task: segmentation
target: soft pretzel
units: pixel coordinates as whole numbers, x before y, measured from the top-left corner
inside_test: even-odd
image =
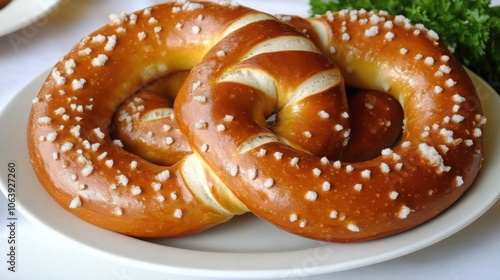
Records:
[[[254,114],[262,126],[266,124],[265,115],[273,113],[275,105],[292,114],[285,120],[279,113],[273,128],[280,136],[275,136],[268,130],[261,140],[280,139],[301,150],[316,154],[337,154],[346,141],[348,132],[347,107],[342,78],[339,71],[304,34],[266,14],[224,1],[220,3],[179,1],[159,5],[131,14],[112,15],[110,23],[86,37],[55,65],[34,102],[28,125],[28,146],[33,167],[40,182],[51,196],[64,208],[84,220],[101,227],[129,235],[144,237],[166,237],[195,233],[227,220],[248,210],[200,157],[200,153],[210,154],[228,143],[195,144],[194,152],[171,166],[159,166],[123,149],[121,141],[112,139],[109,131],[116,109],[129,97],[155,81],[180,71],[187,71],[198,64],[215,43],[225,47],[210,54],[222,67],[232,61],[246,60],[245,56],[264,57],[259,66],[274,69],[273,63],[282,61],[280,54],[294,62],[281,70],[284,83],[276,84],[272,79],[277,73],[246,71],[255,65],[241,65],[240,69],[225,77],[225,89],[231,92],[226,98],[243,94],[241,83],[247,83],[241,105],[253,97],[261,114]],[[213,103],[216,99],[195,93],[189,116],[196,118],[194,129],[202,131],[216,129],[220,134],[242,120],[232,119],[231,115],[241,117],[241,113],[248,110],[242,107],[233,107],[230,114],[224,115],[216,126],[204,122],[197,109]],[[280,96],[270,101],[251,87],[256,83],[270,94],[280,90]],[[193,90],[206,88],[201,78],[185,86]],[[211,76],[210,70],[220,73],[224,68],[208,69],[206,63],[195,70]],[[306,112],[297,108],[319,107],[318,111]],[[290,130],[288,124],[299,120],[295,130]],[[275,56],[259,55],[268,52],[276,52]],[[283,96],[283,90],[287,91],[289,96]]]
[[[329,241],[358,241],[382,237],[412,228],[429,220],[452,205],[470,186],[479,171],[482,159],[484,117],[474,86],[463,68],[439,41],[435,33],[400,16],[392,17],[385,13],[345,10],[306,20],[295,17],[282,17],[289,23],[306,32],[341,69],[347,84],[360,88],[390,93],[400,101],[404,110],[405,126],[401,140],[392,148],[385,149],[375,159],[354,163],[346,163],[327,157],[314,156],[297,150],[269,135],[262,121],[271,110],[265,111],[263,107],[288,98],[289,90],[280,86],[287,83],[296,84],[297,76],[286,68],[294,68],[301,59],[289,53],[282,57],[267,52],[254,56],[250,42],[261,40],[256,36],[228,36],[228,40],[216,45],[207,55],[204,61],[193,69],[177,98],[174,109],[181,131],[186,135],[191,146],[210,166],[248,209],[258,216],[287,231],[310,238]],[[282,113],[298,113],[316,115],[321,112],[323,104],[314,103],[309,106],[296,106]],[[242,83],[236,77],[255,77],[266,72],[265,77],[252,84]],[[232,59],[235,55],[231,48],[238,44],[238,57],[243,52],[247,58],[236,65]],[[201,95],[207,101],[201,104],[195,100]],[[263,86],[263,81],[274,81],[271,86]],[[220,51],[226,54],[224,60],[217,56]],[[328,111],[331,119],[339,116]],[[260,34],[261,29],[256,29],[251,34]],[[196,83],[202,84],[198,89],[191,86]],[[218,128],[221,123],[225,126],[222,132]],[[311,121],[321,124],[317,117]],[[231,121],[224,120],[226,116],[231,116]]]

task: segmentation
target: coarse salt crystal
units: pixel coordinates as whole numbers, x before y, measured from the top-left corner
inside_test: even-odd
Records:
[[[395,38],[395,34],[392,32],[387,32],[385,35],[385,39],[389,40],[390,41],[394,39]]]
[[[370,28],[366,29],[364,35],[367,37],[373,37],[377,35],[379,31],[379,30],[378,26],[371,26]]]
[[[98,126],[97,129],[96,127],[93,131],[96,136],[101,139],[104,139],[105,135]]]
[[[473,132],[473,135],[476,137],[481,137],[482,135],[482,130],[479,128],[475,128]]]
[[[274,180],[271,178],[267,179],[264,183],[264,187],[266,188],[270,188],[274,186]]]
[[[201,28],[198,26],[193,26],[192,29],[192,33],[197,35],[198,34],[201,32]]]
[[[236,177],[239,171],[239,167],[237,165],[233,164],[228,164],[226,167],[227,172],[233,177]]]
[[[80,207],[82,204],[82,203],[79,196],[76,196],[70,203],[69,208],[73,208],[72,209]]]
[[[183,214],[183,211],[180,209],[176,209],[174,212],[174,217],[178,218],[182,218]]]
[[[452,119],[453,122],[458,123],[462,122],[465,118],[465,117],[461,115],[456,114],[454,115],[453,115],[451,119]]]
[[[155,178],[161,182],[164,182],[170,178],[170,172],[169,170],[165,170],[163,171],[157,175],[156,176]]]
[[[83,78],[79,78],[81,79],[74,79],[72,82],[72,89],[74,90],[78,90],[83,88],[83,87],[86,82],[87,81]]]
[[[102,35],[103,34],[99,34],[97,35],[92,37],[91,42],[96,43],[102,43],[106,40],[106,36]]]
[[[99,54],[97,57],[93,58],[91,62],[92,66],[97,67],[103,67],[105,65],[108,60],[108,56],[104,54]]]
[[[138,164],[137,161],[132,161],[130,164],[130,168],[133,170],[135,170],[136,169]]]
[[[47,124],[51,123],[52,119],[49,117],[45,116],[43,117],[39,117],[37,120],[38,124]]]
[[[330,211],[329,216],[330,218],[335,219],[338,217],[338,212],[334,210],[332,211]]]
[[[138,17],[137,15],[133,13],[134,14],[130,14],[129,18],[129,22],[131,25],[135,25],[137,22]]]
[[[142,189],[138,186],[135,186],[135,185],[131,187],[131,191],[132,195],[136,196],[142,193]]]
[[[58,132],[50,132],[52,133],[48,133],[46,139],[46,140],[50,142],[54,142],[56,139],[58,134],[56,133]]]
[[[275,152],[274,154],[274,158],[277,160],[281,160],[283,156],[283,153],[279,152]]]
[[[161,189],[162,185],[161,183],[157,182],[153,182],[151,186],[152,186],[153,190],[157,192]]]
[[[128,18],[126,13],[124,12],[123,12],[119,14],[114,14],[114,13],[109,15],[110,23],[113,25],[118,25],[123,23],[127,21]]]
[[[72,149],[73,147],[73,143],[69,142],[65,142],[61,147],[61,152],[66,152]]]
[[[165,140],[165,144],[170,145],[172,145],[174,143],[174,139],[173,138],[169,136],[170,137],[166,137]]]
[[[310,201],[315,201],[317,199],[318,195],[316,192],[312,191],[308,191],[305,195],[305,198]]]
[[[325,111],[323,110],[321,111],[317,114],[321,117],[319,118],[326,119],[327,119],[331,116]]]
[[[362,178],[369,179],[371,176],[371,171],[369,170],[363,170],[361,173]]]
[[[384,173],[388,173],[390,172],[390,168],[389,165],[388,165],[385,163],[381,163],[380,168],[380,170]]]
[[[91,165],[86,165],[82,170],[82,175],[86,177],[92,174],[92,173],[94,169],[95,168]]]
[[[354,171],[354,167],[352,165],[348,164],[347,166],[346,164],[346,172],[348,173],[352,173],[350,172]]]
[[[385,27],[383,28],[391,29],[395,26],[394,25],[392,21],[385,21],[383,26]]]
[[[457,83],[456,81],[450,78],[451,79],[447,79],[445,83],[447,87],[452,87],[456,85]]]
[[[123,214],[123,210],[120,208],[116,208],[113,213],[117,216],[122,216]]]
[[[399,195],[399,193],[395,191],[391,191],[393,192],[390,192],[389,196],[391,200],[396,200]]]
[[[257,169],[253,168],[252,168],[247,171],[248,177],[251,181],[252,180],[256,179],[257,175]]]
[[[404,205],[403,205],[400,210],[398,214],[398,217],[401,219],[406,219],[411,212],[412,210],[408,207]]]
[[[347,225],[347,229],[353,232],[359,232],[360,230],[358,226],[354,224],[351,223]]]
[[[112,35],[107,37],[108,40],[104,48],[105,51],[112,51],[116,45],[117,41],[117,39],[116,35]]]
[[[174,191],[170,193],[170,198],[173,200],[177,200],[178,196],[176,192],[177,191]]]
[[[92,49],[88,47],[84,49],[83,49],[78,52],[78,54],[82,56],[89,55],[91,52],[92,54]]]
[[[195,123],[195,128],[199,130],[206,129],[208,127],[208,123],[207,122],[203,120],[199,120],[199,121]]]
[[[148,35],[144,32],[139,32],[137,36],[138,36],[139,41],[140,41],[144,40],[147,36]]]
[[[455,94],[453,97],[454,102],[458,103],[462,103],[462,102],[466,101],[466,99],[458,94]]]
[[[119,184],[123,186],[127,186],[129,181],[128,177],[124,176],[126,175],[121,174],[116,177],[118,181]]]
[[[194,100],[198,102],[203,103],[207,102],[207,97],[202,95],[197,95],[193,97]]]
[[[203,145],[202,143],[202,147],[201,145],[200,151],[204,153],[208,151],[209,147],[208,144],[204,143]]]

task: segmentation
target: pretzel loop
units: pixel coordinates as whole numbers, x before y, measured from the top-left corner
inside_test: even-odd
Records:
[[[149,156],[130,153],[120,140],[112,137],[111,125],[114,119],[125,123],[146,108],[148,100],[132,97],[137,91],[143,91],[144,86],[189,70],[199,63],[212,46],[222,41],[227,42],[227,57],[242,59],[234,43],[245,45],[248,50],[252,48],[251,43],[235,40],[233,34],[244,28],[248,37],[255,35],[248,26],[256,25],[266,30],[259,42],[276,40],[284,44],[275,49],[275,43],[255,48],[251,56],[259,57],[259,51],[272,52],[287,48],[293,59],[300,57],[299,53],[308,53],[314,66],[300,70],[318,83],[325,99],[330,86],[339,93],[337,105],[328,108],[346,107],[339,71],[321,55],[317,47],[301,33],[271,16],[241,6],[221,3],[179,1],[159,5],[131,14],[112,15],[110,23],[86,37],[58,62],[43,85],[32,109],[28,126],[28,145],[33,168],[42,185],[61,206],[82,219],[101,227],[129,235],[144,237],[165,237],[191,234],[214,226],[248,210],[200,156],[207,147],[196,146],[195,153],[186,152],[177,163],[158,161],[152,156],[153,163],[146,160]],[[336,134],[324,133],[323,139],[333,144],[318,149],[302,135],[288,141],[301,149],[319,153],[334,153],[343,142]],[[227,86],[234,84],[234,79],[242,79],[248,84],[269,74],[262,72],[253,77],[243,67],[223,77]],[[274,105],[280,102],[285,111],[290,106],[273,96],[257,101],[260,110],[269,116],[273,114]],[[338,77],[329,84],[318,80],[316,69]],[[246,85],[244,98],[257,98],[256,89]],[[136,104],[125,110],[115,111],[122,104],[129,101],[131,96]],[[162,108],[157,114],[146,116],[144,122],[166,115]],[[278,139],[267,129],[261,140]],[[293,87],[298,85],[273,85],[265,80],[260,86]],[[311,133],[318,134],[327,129],[308,126]],[[196,129],[204,129],[208,124],[196,120]],[[196,95],[194,99],[196,103],[211,103]],[[293,40],[291,45],[279,39],[284,36]],[[188,85],[192,88],[203,86],[196,81]],[[315,100],[315,97],[295,96],[300,99]],[[265,126],[267,121],[262,117],[256,121]],[[221,60],[226,53],[212,54]],[[237,86],[233,93],[242,93],[242,88]],[[292,137],[285,130],[283,139]],[[275,127],[279,130],[279,116]],[[219,131],[225,130],[220,122]],[[298,99],[295,104],[304,104]],[[299,113],[295,118],[303,118]],[[149,131],[153,134],[161,132]]]

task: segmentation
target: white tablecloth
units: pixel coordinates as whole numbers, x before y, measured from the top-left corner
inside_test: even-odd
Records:
[[[88,33],[106,22],[109,14],[124,11],[130,12],[155,3],[153,0],[133,1],[104,0],[74,1],[62,1],[58,8],[41,21],[35,23],[12,34],[0,37],[0,111],[6,106],[10,99],[37,75],[51,66],[81,38]],[[498,257],[500,250],[500,223],[497,216],[500,212],[500,203],[496,203],[489,211],[469,226],[458,233],[432,246],[400,258],[365,267],[342,272],[311,277],[312,279],[500,279],[500,261]],[[154,279],[184,279],[184,276],[163,274],[134,267],[129,267],[116,261],[109,260],[69,240],[55,236],[47,229],[28,220],[18,213],[17,228],[17,265],[15,274],[7,271],[7,202],[4,196],[0,196],[0,279],[121,279],[125,280]],[[270,12],[287,12],[285,11],[272,11],[272,1],[268,1]],[[500,5],[500,0],[494,1]],[[303,3],[308,1],[296,0]]]

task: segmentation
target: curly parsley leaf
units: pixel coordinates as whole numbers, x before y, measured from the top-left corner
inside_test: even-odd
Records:
[[[446,0],[379,0],[375,1],[365,0],[310,0],[311,13],[314,15],[348,8],[351,9],[384,10],[394,15],[404,15],[415,23],[421,23],[438,33],[441,41],[453,51],[456,58],[469,68],[488,82],[500,94],[500,7],[490,7],[490,0],[456,0],[452,1]]]

